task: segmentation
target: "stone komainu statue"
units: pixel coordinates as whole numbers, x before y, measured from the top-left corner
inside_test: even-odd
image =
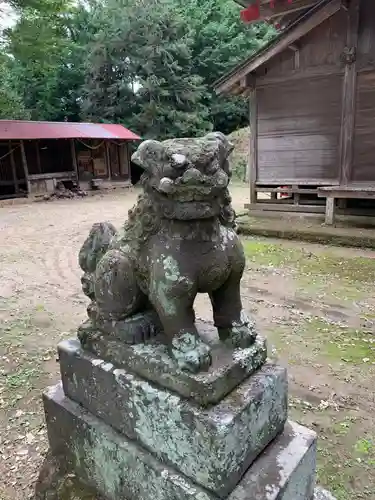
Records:
[[[228,189],[230,175],[228,157],[234,147],[222,133],[211,133],[196,139],[176,139],[159,142],[152,140],[143,141],[131,159],[145,171],[141,180],[143,191],[120,232],[109,223],[95,223],[79,254],[79,263],[83,271],[82,284],[84,292],[91,300],[88,310],[89,321],[80,329],[79,336],[83,346],[88,335],[107,334],[131,343],[142,342],[162,330],[169,344],[171,355],[182,369],[195,372],[210,367],[210,349],[199,336],[195,324],[193,305],[197,293],[208,293],[212,302],[214,322],[221,340],[233,347],[246,347],[253,343],[256,336],[253,326],[243,313],[240,294],[240,284],[245,264],[243,248],[234,228],[234,214]]]

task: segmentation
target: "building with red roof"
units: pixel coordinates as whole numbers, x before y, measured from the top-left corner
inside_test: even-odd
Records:
[[[0,120],[0,199],[23,196],[40,195],[53,191],[59,181],[68,186],[74,184],[87,188],[98,183],[98,181],[131,184],[130,157],[130,144],[141,138],[120,124],[57,122],[48,122],[17,120]]]

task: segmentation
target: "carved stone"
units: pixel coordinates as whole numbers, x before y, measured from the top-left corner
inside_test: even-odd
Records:
[[[197,293],[202,292],[210,295],[213,307],[214,321],[220,340],[232,348],[246,348],[254,343],[256,336],[254,326],[243,312],[240,294],[240,282],[245,264],[244,251],[234,229],[234,214],[228,189],[230,176],[228,159],[233,147],[222,133],[211,133],[199,139],[177,139],[160,142],[151,140],[143,142],[131,159],[144,169],[142,183],[144,194],[140,196],[137,204],[129,213],[129,219],[118,233],[110,223],[95,224],[80,252],[79,262],[84,274],[82,279],[83,291],[91,300],[88,312],[90,323],[81,328],[79,336],[84,346],[90,344],[90,336],[96,337],[98,331],[129,344],[139,343],[151,338],[162,330],[174,361],[183,370],[197,372],[208,369],[211,363],[211,349],[200,337],[196,327],[193,305]],[[129,329],[129,322],[138,326]],[[148,314],[146,321],[139,315]]]

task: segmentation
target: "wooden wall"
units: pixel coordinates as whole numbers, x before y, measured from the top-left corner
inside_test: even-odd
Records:
[[[338,163],[341,117],[341,100],[342,76],[331,76],[312,79],[303,83],[303,91],[300,80],[281,84],[277,88],[271,87],[262,88],[258,93],[258,169],[257,182],[262,183],[303,183],[320,184],[330,182],[337,182],[339,174]]]
[[[355,124],[354,141],[353,164],[351,172],[351,180],[354,182],[370,182],[375,183],[375,4],[374,0],[362,0],[360,11],[357,56],[357,70]]]
[[[345,11],[340,11],[300,40],[296,46],[283,52],[257,73],[258,131],[257,184],[309,184],[313,185],[338,183],[339,177],[339,155],[342,109],[342,95],[344,66],[340,58],[345,46],[347,21]]]

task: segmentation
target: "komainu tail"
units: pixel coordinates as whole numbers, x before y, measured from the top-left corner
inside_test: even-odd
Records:
[[[84,272],[91,274],[95,272],[98,263],[106,252],[112,239],[117,232],[114,226],[108,222],[104,222],[100,223],[95,223],[91,229],[89,235],[83,244],[79,253],[79,265]]]

